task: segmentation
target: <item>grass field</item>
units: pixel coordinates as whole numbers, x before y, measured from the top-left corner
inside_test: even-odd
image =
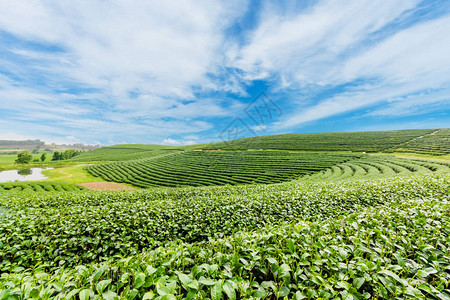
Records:
[[[63,181],[71,183],[80,183],[85,182],[98,181],[98,177],[95,177],[86,171],[86,166],[69,166],[67,167],[62,167],[44,171],[41,173],[48,177],[47,181]]]
[[[24,166],[16,164],[15,165],[15,161],[17,158],[17,154],[4,154],[0,155],[0,171],[5,170],[18,169],[23,168],[27,168],[31,166],[31,164],[29,165]],[[33,154],[33,159],[40,159],[41,154]],[[51,156],[47,155],[48,156],[46,160],[46,162],[52,161],[51,160]],[[32,166],[35,167],[35,165]]]
[[[32,154],[33,160],[38,158],[39,162],[37,163],[32,163],[23,165],[21,164],[16,164],[15,161],[17,158],[17,154],[1,154],[0,157],[0,171],[5,170],[21,169],[35,167],[43,167],[56,165],[60,165],[62,164],[61,160],[60,162],[52,162],[51,160],[52,156],[51,153],[45,152],[47,154],[46,159],[43,163],[40,159],[43,152],[44,153],[43,151],[42,151],[38,154]]]

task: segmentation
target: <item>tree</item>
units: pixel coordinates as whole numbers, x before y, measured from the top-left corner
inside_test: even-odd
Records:
[[[61,154],[57,151],[56,150],[53,154],[52,161],[56,161],[61,159]]]
[[[42,153],[41,157],[40,158],[43,163],[46,159],[47,155],[46,153]]]
[[[28,164],[32,161],[33,157],[32,155],[26,152],[22,152],[20,153],[19,153],[15,162],[19,164]]]

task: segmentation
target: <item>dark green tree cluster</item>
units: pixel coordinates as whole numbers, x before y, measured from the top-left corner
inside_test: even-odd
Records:
[[[22,152],[20,153],[19,153],[15,162],[19,164],[28,164],[32,161],[33,157],[32,155],[26,152]]]
[[[81,151],[70,149],[67,150],[63,152],[61,152],[55,151],[53,154],[52,161],[63,160],[69,159],[82,153],[82,151]]]

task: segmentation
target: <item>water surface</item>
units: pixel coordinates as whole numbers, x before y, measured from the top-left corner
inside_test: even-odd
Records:
[[[22,181],[37,180],[41,180],[49,178],[41,173],[45,170],[54,169],[52,168],[29,168],[31,169],[15,170],[9,170],[0,172],[0,183],[3,182]]]

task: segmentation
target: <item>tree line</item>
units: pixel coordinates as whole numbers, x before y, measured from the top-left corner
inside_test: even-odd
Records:
[[[72,149],[68,149],[63,152],[55,151],[53,152],[52,161],[66,160],[71,158],[82,153],[83,151],[74,150]],[[25,151],[23,152],[22,152],[17,155],[17,159],[14,161],[18,164],[28,164],[32,162],[33,160],[33,155]],[[45,161],[47,157],[47,153],[43,153],[40,157],[40,161],[43,162]],[[39,159],[35,159],[34,162],[39,162]]]

